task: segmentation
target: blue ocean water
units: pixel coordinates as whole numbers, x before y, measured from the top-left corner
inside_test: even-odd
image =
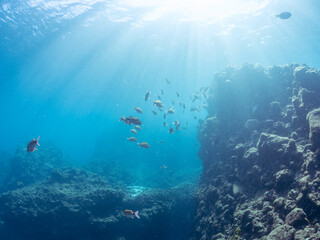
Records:
[[[199,123],[207,116],[206,104],[210,89],[205,95],[203,89],[211,86],[214,73],[222,71],[229,65],[239,66],[246,63],[259,64],[264,67],[291,63],[306,64],[312,67],[320,68],[320,2],[316,0],[224,0],[191,0],[187,1],[175,0],[154,1],[140,0],[84,0],[51,1],[47,0],[0,0],[0,134],[2,138],[0,147],[1,157],[8,159],[19,156],[30,141],[40,136],[38,153],[45,155],[48,148],[53,146],[61,152],[69,166],[92,169],[100,163],[106,164],[104,176],[114,173],[117,180],[129,186],[128,195],[136,196],[150,188],[168,188],[187,182],[198,183],[202,168],[202,164],[198,154],[200,146],[197,139]],[[119,121],[122,116],[135,116],[142,120],[141,130],[135,135],[129,131],[134,127]],[[133,135],[140,142],[146,142],[151,146],[147,149],[140,148],[137,143],[126,140]],[[170,135],[169,129],[177,119],[181,124],[180,128]],[[152,104],[160,97],[164,105],[162,112]],[[288,19],[281,19],[275,15],[285,11],[293,15]],[[151,91],[151,98],[146,102],[144,98],[147,91]],[[134,107],[141,107],[143,114],[135,112]],[[174,114],[165,113],[170,107],[174,108]],[[195,106],[199,111],[191,111]],[[7,184],[4,180],[0,185]]]
[[[197,129],[198,121],[206,116],[205,97],[193,104],[191,96],[202,88],[210,85],[213,74],[229,65],[240,65],[244,63],[258,63],[265,66],[295,62],[319,68],[320,57],[318,49],[320,44],[319,12],[320,6],[319,1],[277,1],[273,0],[257,1],[228,1],[224,4],[217,1],[204,1],[200,3],[193,1],[166,1],[159,3],[140,0],[132,1],[47,1],[43,0],[15,1],[2,0],[0,6],[0,74],[1,80],[0,131],[3,140],[0,149],[11,154],[34,138],[40,136],[41,147],[51,143],[63,152],[74,166],[82,166],[95,159],[120,162],[122,166],[142,176],[150,171],[156,174],[163,164],[180,172],[200,171],[201,163],[198,157]],[[137,135],[138,140],[150,143],[150,149],[139,149],[136,143],[128,142],[126,138],[131,136],[130,127],[119,121],[120,116],[139,116],[143,123],[141,132]],[[156,109],[152,104],[160,95],[166,110],[171,106],[177,111],[165,120],[171,125],[174,120],[181,121],[181,129],[173,134],[168,133],[169,126],[164,128],[162,114],[153,115],[151,111]],[[283,11],[292,12],[291,19],[283,20],[275,16]],[[190,108],[197,105],[202,106],[199,113],[190,112]],[[144,95],[149,89],[152,93],[150,101],[144,101]],[[142,116],[133,111],[133,107],[142,107]],[[179,102],[187,104],[186,110],[179,106]],[[171,84],[165,82],[166,77]],[[177,97],[176,91],[182,96]]]

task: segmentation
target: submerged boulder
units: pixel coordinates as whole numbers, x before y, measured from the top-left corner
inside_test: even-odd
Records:
[[[306,217],[306,213],[302,210],[304,209],[299,208],[295,208],[286,216],[285,221],[288,224],[292,226],[296,227],[302,224],[306,224],[307,222],[307,220],[305,220]]]
[[[249,129],[250,130],[255,130],[260,128],[261,124],[261,122],[259,120],[255,119],[248,119],[245,124],[245,127]]]
[[[294,140],[287,137],[283,137],[276,135],[272,134],[262,133],[260,136],[259,143],[258,141],[257,147],[259,151],[259,153],[263,160],[268,162],[269,163],[271,162],[269,161],[284,163],[282,164],[287,163],[292,159],[290,158],[294,157],[297,151],[297,148]]]
[[[294,69],[294,75],[297,82],[298,82],[300,86],[309,90],[316,91],[320,91],[320,72],[319,70],[310,68],[306,66],[299,66]]]
[[[275,181],[275,187],[280,190],[284,189],[289,188],[290,184],[293,182],[294,178],[293,173],[288,169],[282,169],[284,170],[279,171],[274,175]]]
[[[274,229],[267,237],[268,240],[293,240],[295,232],[295,230],[292,226],[285,224],[280,226],[279,226]]]
[[[307,118],[309,125],[309,137],[314,148],[320,148],[320,108],[318,108],[308,113]]]

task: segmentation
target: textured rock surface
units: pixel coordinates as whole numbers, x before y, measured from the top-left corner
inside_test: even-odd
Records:
[[[42,147],[40,151],[35,151],[31,153],[27,153],[22,145],[16,152],[15,156],[9,160],[9,167],[8,176],[6,180],[6,190],[9,190],[23,187],[36,182],[43,180],[49,176],[50,176],[52,170],[58,168],[62,167],[66,165],[66,160],[58,149],[52,146]]]
[[[306,219],[306,213],[302,210],[304,209],[299,208],[295,208],[286,216],[285,221],[288,225],[295,226],[304,225],[305,221],[306,223],[305,217]]]
[[[309,123],[309,127],[310,131],[309,136],[314,148],[320,148],[320,108],[318,108],[308,113],[307,118],[307,119]]]
[[[196,196],[198,204],[196,219],[196,228],[195,239],[307,239],[316,239],[319,220],[320,200],[319,196],[320,184],[320,151],[316,149],[319,141],[318,132],[318,118],[320,79],[319,70],[293,64],[289,65],[271,67],[266,69],[256,65],[245,65],[239,68],[228,68],[223,72],[215,75],[208,102],[208,117],[200,127],[198,137],[201,144],[199,155],[203,163],[203,172]]]
[[[193,196],[195,185],[191,184],[186,184],[166,190],[147,190],[136,196],[131,196],[128,188],[119,188],[115,189],[100,176],[82,170],[70,168],[62,170],[55,170],[47,180],[26,187],[0,194],[0,217],[1,221],[0,228],[0,238],[9,240],[24,239],[143,239],[187,239],[192,235],[194,211],[195,207]],[[139,210],[141,219],[131,219],[123,216],[123,209]]]

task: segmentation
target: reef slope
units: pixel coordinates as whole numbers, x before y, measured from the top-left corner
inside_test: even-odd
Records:
[[[319,158],[320,136],[320,71],[303,65],[292,64],[281,66],[274,66],[266,69],[258,65],[245,65],[239,68],[228,67],[224,72],[215,75],[208,104],[208,117],[199,128],[198,138],[201,144],[199,155],[203,163],[203,172],[196,196],[198,205],[196,219],[195,239],[207,240],[226,239],[320,239],[320,196],[319,192],[320,184]]]

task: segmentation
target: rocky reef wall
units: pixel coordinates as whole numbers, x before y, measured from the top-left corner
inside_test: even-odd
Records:
[[[208,102],[208,117],[199,128],[198,138],[201,144],[199,155],[203,164],[203,171],[196,195],[197,203],[195,238],[203,240],[230,239],[320,239],[320,173],[319,164],[320,156],[319,152],[320,144],[320,71],[303,65],[293,64],[266,68],[256,65],[245,65],[239,68],[228,67],[224,72],[215,75]]]

